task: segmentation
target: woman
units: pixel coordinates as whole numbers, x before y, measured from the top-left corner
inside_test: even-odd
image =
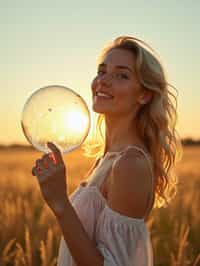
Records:
[[[55,215],[61,228],[63,236],[61,241],[58,260],[58,266],[70,266],[74,265],[89,266],[148,266],[153,265],[153,254],[150,236],[146,223],[153,207],[166,205],[170,200],[176,184],[176,176],[171,172],[175,164],[178,151],[181,145],[175,129],[176,121],[176,106],[170,98],[177,99],[170,91],[162,66],[152,49],[142,41],[128,36],[121,36],[108,45],[103,51],[99,59],[97,75],[92,83],[93,110],[99,114],[97,130],[100,130],[101,121],[105,121],[105,135],[99,151],[100,157],[92,168],[86,182],[80,184],[74,193],[68,198],[66,191],[66,169],[61,154],[55,145],[48,143],[48,147],[52,150],[51,154],[44,155],[41,160],[36,160],[36,165],[33,169],[33,175],[37,175],[43,196]]]

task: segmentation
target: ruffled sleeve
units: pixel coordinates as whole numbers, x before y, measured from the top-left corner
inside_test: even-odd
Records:
[[[97,223],[96,232],[96,239],[97,247],[103,256],[104,258],[104,266],[153,266],[153,255],[149,232],[143,219],[133,218],[123,215],[113,210],[106,205],[104,209],[101,213]]]

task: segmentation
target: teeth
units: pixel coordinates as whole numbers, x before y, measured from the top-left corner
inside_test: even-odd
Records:
[[[102,96],[108,98],[112,98],[114,97],[101,92],[97,92],[96,95],[98,96]]]

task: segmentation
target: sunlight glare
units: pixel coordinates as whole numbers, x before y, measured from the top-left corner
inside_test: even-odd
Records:
[[[64,125],[66,129],[70,128],[70,131],[75,134],[80,134],[78,133],[82,132],[83,128],[85,128],[87,124],[87,117],[82,112],[75,110],[71,110],[67,113],[64,113],[64,121],[65,121]]]

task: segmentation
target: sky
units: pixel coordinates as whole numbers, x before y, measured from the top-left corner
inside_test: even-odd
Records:
[[[20,123],[23,107],[27,99],[35,90],[48,85],[64,85],[74,90],[81,95],[91,109],[91,82],[96,74],[96,60],[103,47],[110,41],[121,35],[130,35],[142,39],[153,47],[159,54],[166,71],[169,83],[174,85],[178,91],[178,122],[177,129],[181,137],[200,138],[200,120],[199,116],[200,110],[200,59],[200,33],[199,29],[200,21],[200,0],[158,1],[125,1],[107,0],[97,1],[58,1],[45,0],[41,1],[8,1],[0,1],[0,90],[1,94],[0,101],[0,143],[5,145],[15,143],[24,144],[28,143],[22,132]]]

